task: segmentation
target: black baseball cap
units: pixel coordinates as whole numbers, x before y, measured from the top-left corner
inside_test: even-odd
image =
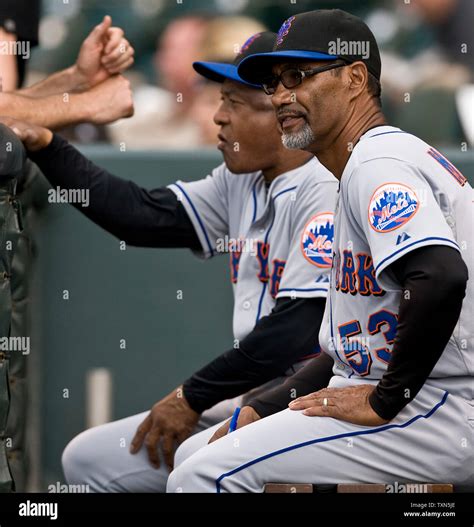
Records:
[[[242,47],[232,63],[208,62],[194,62],[193,66],[196,72],[210,80],[222,83],[227,79],[233,80],[254,88],[260,88],[260,84],[255,84],[246,81],[240,77],[237,70],[240,63],[250,55],[267,53],[272,51],[276,42],[277,34],[272,32],[267,31],[258,33],[249,38]]]
[[[381,64],[379,49],[373,33],[361,19],[349,13],[339,9],[330,10],[316,10],[295,15],[286,20],[280,29],[272,52],[254,54],[242,60],[238,70],[238,75],[246,81],[253,84],[261,84],[272,75],[272,66],[287,60],[314,61],[334,60],[341,59],[350,63],[358,61],[364,62],[369,72],[380,80]]]

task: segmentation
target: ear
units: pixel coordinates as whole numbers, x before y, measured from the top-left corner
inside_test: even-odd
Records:
[[[355,62],[347,66],[346,68],[349,79],[348,85],[352,93],[352,97],[355,98],[359,96],[362,93],[367,90],[368,78],[368,71],[366,66],[363,62]]]

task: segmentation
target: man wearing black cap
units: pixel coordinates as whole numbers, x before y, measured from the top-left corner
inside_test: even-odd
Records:
[[[222,104],[214,118],[220,128],[219,143],[225,162],[207,178],[191,183],[179,181],[169,187],[149,191],[115,177],[96,167],[63,140],[44,129],[22,127],[18,132],[29,150],[40,150],[30,155],[55,187],[90,190],[90,207],[76,207],[96,223],[129,244],[150,247],[188,247],[205,259],[221,253],[230,253],[231,277],[234,289],[234,348],[214,360],[153,406],[151,411],[86,431],[69,444],[63,456],[64,472],[69,483],[87,485],[94,492],[132,491],[153,492],[164,491],[175,447],[191,434],[221,422],[240,404],[242,394],[270,382],[280,383],[313,356],[317,356],[322,387],[327,384],[333,361],[319,351],[317,336],[324,309],[332,257],[333,210],[338,182],[312,155],[301,151],[289,151],[283,147],[270,98],[257,87],[244,82],[237,74],[237,65],[246,55],[272,50],[275,33],[261,33],[252,37],[243,47],[234,64],[196,63],[195,69],[208,78],[222,83]],[[247,410],[241,419],[258,419],[259,415]],[[203,443],[188,445],[189,454],[207,442],[207,436]]]
[[[444,481],[463,487],[474,484],[474,453],[466,438],[472,437],[474,372],[472,320],[473,292],[472,279],[466,288],[468,269],[473,270],[472,189],[465,178],[442,154],[419,139],[387,124],[381,110],[379,84],[381,65],[376,40],[362,20],[340,10],[320,10],[293,16],[282,25],[273,52],[248,57],[239,66],[239,73],[246,81],[261,85],[272,97],[286,148],[311,151],[340,181],[335,217],[334,257],[329,295],[319,338],[322,349],[336,361],[329,387],[321,390],[315,383],[312,393],[291,403],[288,408],[273,406],[274,414],[227,435],[228,421],[217,431],[209,444],[181,463],[169,477],[169,492],[261,492],[265,483],[282,481],[327,484],[367,482],[391,484],[407,481],[429,482]],[[248,402],[258,413],[259,399],[285,402],[280,392],[290,391],[294,379],[289,379],[281,386]],[[311,382],[312,363],[295,375]]]

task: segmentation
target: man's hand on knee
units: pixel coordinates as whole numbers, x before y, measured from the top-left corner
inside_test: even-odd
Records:
[[[145,444],[151,464],[156,468],[160,467],[158,448],[160,444],[163,452],[164,460],[171,471],[173,467],[174,450],[175,444],[180,444],[190,436],[198,422],[200,415],[191,409],[183,394],[182,387],[179,387],[153,406],[149,414],[138,428],[131,444],[130,452],[135,455]]]
[[[375,387],[369,384],[363,384],[356,386],[351,386],[343,388],[326,388],[297,399],[288,405],[291,410],[303,410],[303,414],[308,416],[331,417],[359,425],[368,426],[379,426],[387,423],[388,421],[380,417],[372,408],[369,402],[369,397]]]

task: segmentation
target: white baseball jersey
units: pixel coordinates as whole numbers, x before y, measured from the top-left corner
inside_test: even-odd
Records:
[[[320,333],[320,345],[335,358],[335,374],[353,379],[378,380],[383,376],[390,358],[397,327],[398,309],[401,297],[401,289],[390,274],[389,266],[401,257],[421,247],[432,245],[444,245],[459,250],[468,267],[471,276],[459,321],[445,351],[426,382],[468,399],[472,399],[474,382],[473,295],[473,192],[465,177],[439,152],[418,138],[394,127],[384,126],[369,130],[356,145],[342,176],[335,218],[334,258],[330,292]]]
[[[260,318],[269,314],[274,306],[277,298],[286,297],[298,298],[315,297],[326,298],[328,289],[330,269],[332,264],[333,214],[337,191],[337,179],[314,158],[302,166],[277,177],[268,188],[261,172],[246,174],[232,174],[224,163],[214,170],[208,178],[193,182],[178,182],[169,186],[182,202],[196,230],[202,245],[201,257],[208,258],[218,254],[230,254],[231,279],[233,284],[234,300],[233,331],[236,339],[242,339],[251,332]]]
[[[473,428],[473,363],[472,318],[473,287],[471,278],[459,322],[443,355],[420,392],[389,424],[374,427],[358,425],[332,418],[306,416],[300,411],[284,410],[244,427],[208,445],[208,441],[219,425],[195,435],[182,444],[175,455],[175,468],[168,480],[167,492],[261,492],[265,483],[274,481],[303,482],[334,485],[340,483],[386,483],[388,493],[407,482],[431,482],[448,481],[470,492],[474,484],[472,436]],[[390,276],[389,265],[409,252],[428,245],[439,244],[459,249],[473,276],[472,246],[473,240],[472,190],[460,172],[437,151],[417,138],[393,127],[378,127],[365,134],[355,148],[343,174],[335,217],[334,258],[330,290],[320,334],[321,347],[335,358],[335,370],[329,387],[347,387],[361,382],[376,385],[386,369],[396,332],[400,287]]]

